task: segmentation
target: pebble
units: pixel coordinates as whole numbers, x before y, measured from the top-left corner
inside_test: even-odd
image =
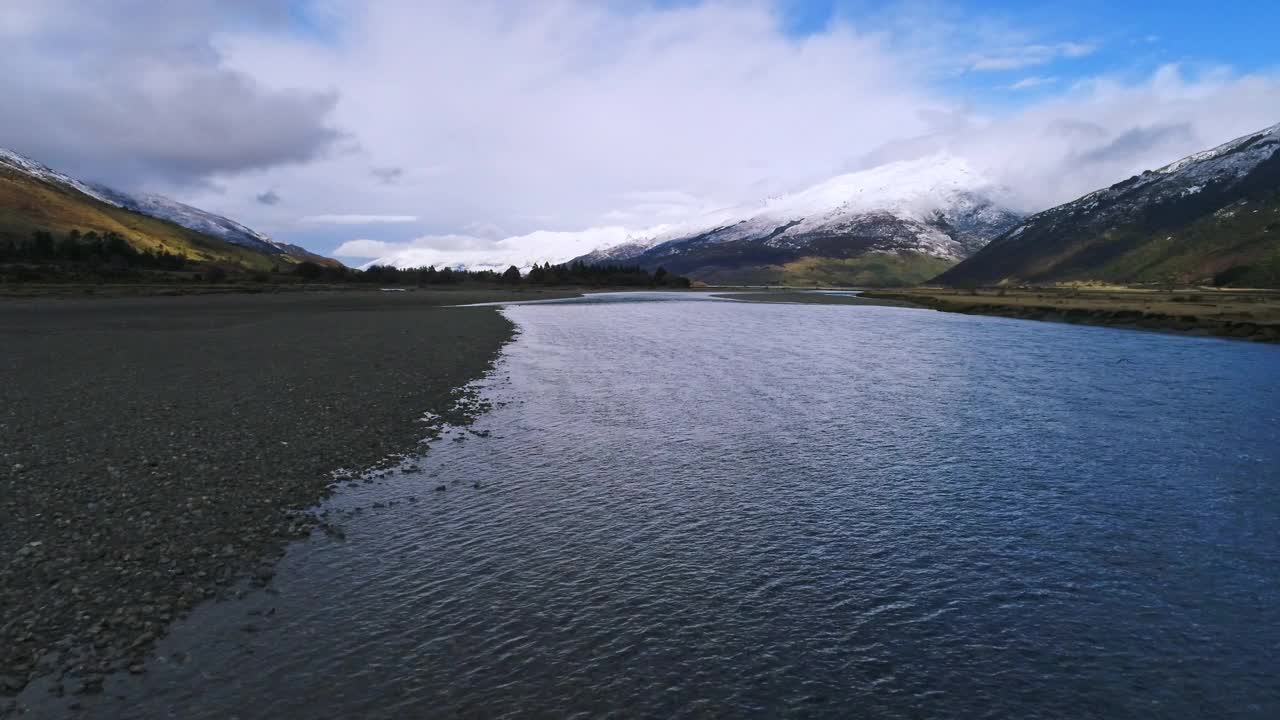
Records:
[[[459,421],[453,389],[480,376],[513,328],[496,310],[359,312],[382,301],[353,293],[337,298],[233,296],[202,304],[159,298],[93,301],[72,307],[36,298],[17,315],[0,307],[0,346],[15,351],[18,362],[0,386],[0,475],[11,480],[0,494],[0,694],[24,687],[34,674],[61,673],[75,692],[100,692],[103,673],[131,669],[171,622],[207,598],[233,595],[236,580],[270,583],[273,561],[286,544],[318,527],[331,537],[344,539],[343,529],[285,512],[309,507],[325,496],[332,480],[374,480],[340,468],[380,466],[376,478],[422,467],[395,452],[417,448],[423,429],[409,420],[427,409],[442,408],[451,425]],[[383,340],[394,340],[403,351],[388,358]],[[57,657],[37,668],[32,662],[56,648]],[[277,393],[282,384],[308,388],[306,393]],[[40,343],[29,343],[31,327],[40,327]],[[148,312],[118,312],[135,304],[148,306]],[[439,343],[439,337],[465,337],[465,342]],[[236,378],[236,392],[226,392],[228,378]],[[261,354],[234,350],[260,346]],[[427,306],[439,300],[424,290]],[[193,342],[208,350],[191,354]]]

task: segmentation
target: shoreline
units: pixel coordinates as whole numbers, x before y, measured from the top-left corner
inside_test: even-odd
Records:
[[[1228,291],[1185,290],[1181,291],[1115,291],[1060,288],[968,291],[922,288],[918,289],[869,290],[862,294],[868,297],[907,302],[938,311],[1162,332],[1280,344],[1280,295],[1269,293],[1246,294]]]
[[[6,378],[0,393],[0,571],[0,710],[36,677],[52,677],[55,693],[96,693],[110,671],[134,670],[171,623],[205,600],[233,596],[244,582],[266,586],[286,545],[322,527],[308,511],[331,492],[343,468],[357,472],[418,455],[442,423],[465,425],[484,409],[464,388],[487,373],[516,329],[496,308],[449,307],[464,301],[528,299],[530,293],[496,290],[125,298],[78,301],[68,298],[0,301],[0,366]]]

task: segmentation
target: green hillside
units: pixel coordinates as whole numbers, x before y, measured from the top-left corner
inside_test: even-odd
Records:
[[[29,241],[36,231],[45,231],[62,240],[74,230],[82,233],[117,234],[140,252],[175,255],[192,262],[207,263],[248,270],[267,270],[286,264],[287,258],[267,255],[160,220],[109,205],[72,189],[44,182],[21,172],[0,165],[0,242],[20,245]]]

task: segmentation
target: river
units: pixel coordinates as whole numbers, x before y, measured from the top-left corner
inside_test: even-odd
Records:
[[[481,391],[495,406],[470,429],[452,430],[413,469],[343,490],[326,504],[346,539],[321,536],[291,547],[269,592],[204,606],[175,627],[144,675],[112,678],[101,698],[82,698],[84,717],[752,717],[1280,718],[1280,346],[884,307],[756,304],[659,295],[604,302],[562,302],[506,307],[521,332]]]

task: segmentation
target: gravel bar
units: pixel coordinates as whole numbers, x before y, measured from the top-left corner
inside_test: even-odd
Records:
[[[264,585],[286,543],[314,529],[307,510],[326,495],[339,468],[364,469],[396,453],[412,452],[427,433],[423,413],[456,414],[462,386],[486,373],[514,328],[495,308],[449,308],[441,305],[554,296],[550,294],[456,291],[308,293],[255,296],[134,298],[100,300],[37,299],[0,301],[0,653],[0,709],[34,677],[53,675],[56,692],[94,693],[108,672],[136,665],[171,622],[201,601],[226,595],[247,578]]]

